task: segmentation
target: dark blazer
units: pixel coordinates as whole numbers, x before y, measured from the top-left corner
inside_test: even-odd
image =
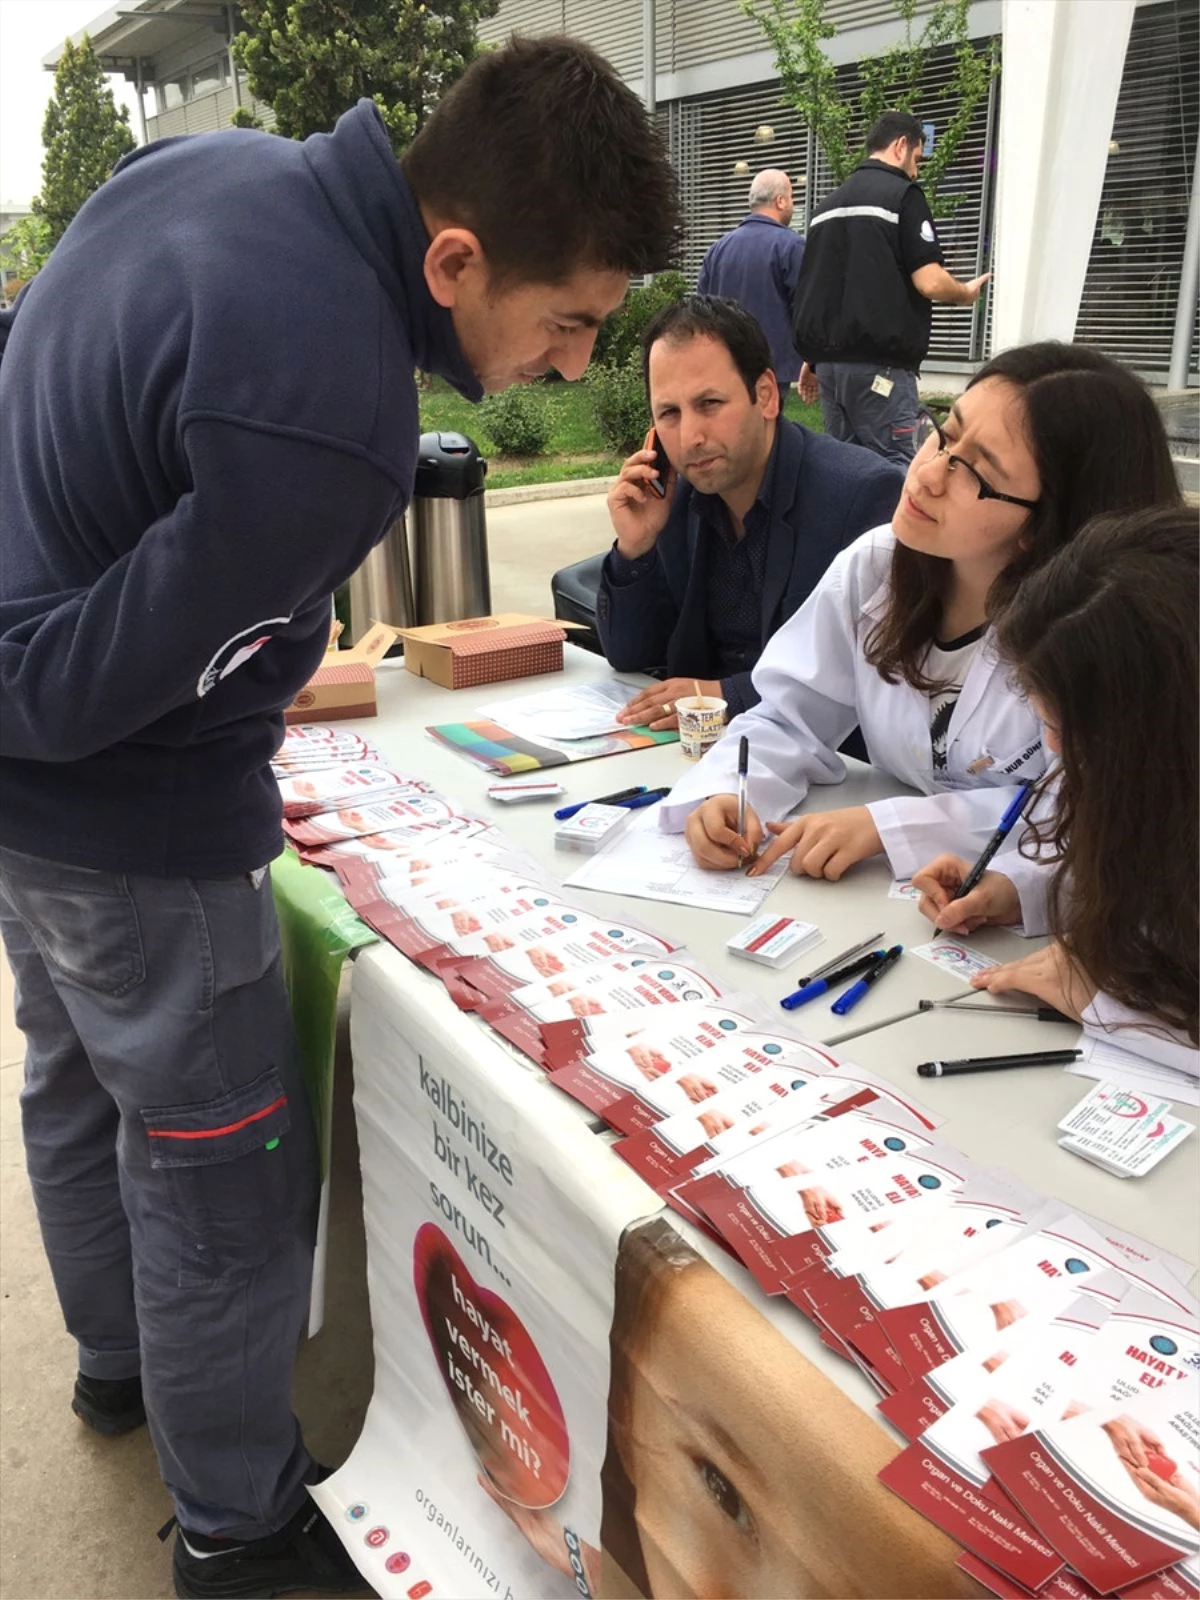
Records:
[[[837,441],[781,418],[770,506],[760,649],[807,598],[837,553],[868,529],[890,522],[905,479],[900,469],[860,446]],[[707,628],[706,586],[708,541],[706,526],[697,509],[698,493],[680,478],[669,519],[655,547],[656,562],[631,584],[612,582],[612,553],[605,559],[597,602],[597,627],[607,660],[617,671],[661,671],[671,676],[727,679],[744,709],[758,702],[749,670],[730,675],[722,670],[716,645]]]

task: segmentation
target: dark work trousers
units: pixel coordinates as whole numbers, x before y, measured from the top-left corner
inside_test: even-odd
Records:
[[[293,1364],[307,1309],[318,1189],[318,1157],[281,970],[279,936],[269,878],[265,873],[207,880],[165,879],[86,870],[0,849],[0,930],[16,980],[17,1021],[28,1046],[21,1104],[27,1163],[45,1246],[67,1327],[78,1343],[80,1371],[100,1379],[141,1376],[151,1437],[181,1525],[196,1532],[248,1540],[277,1529],[301,1507],[313,1468],[289,1402]]]
[[[917,374],[901,368],[854,362],[822,362],[818,370],[825,433],[836,439],[861,445],[906,469],[914,454],[916,425],[919,402]],[[892,383],[891,392],[885,396],[873,391],[871,386],[878,376]]]

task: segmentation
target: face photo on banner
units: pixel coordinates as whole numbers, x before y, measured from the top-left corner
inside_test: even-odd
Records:
[[[894,1554],[900,1534],[894,1508],[872,1480],[895,1447],[867,1413],[849,1408],[840,1392],[741,1291],[690,1247],[663,1218],[627,1230],[618,1253],[611,1344],[608,1449],[604,1469],[603,1549],[648,1600],[727,1595],[760,1596],[871,1593],[872,1573],[897,1571]],[[813,1538],[819,1527],[830,1529],[828,1539]],[[821,1429],[823,1413],[838,1424]]]

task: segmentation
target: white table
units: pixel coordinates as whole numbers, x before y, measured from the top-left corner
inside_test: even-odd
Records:
[[[790,1015],[808,1035],[826,1042],[853,1031],[838,1053],[908,1089],[949,1117],[938,1136],[981,1163],[1006,1168],[1035,1188],[1142,1235],[1194,1262],[1198,1251],[1194,1191],[1200,1137],[1172,1156],[1148,1179],[1123,1182],[1058,1149],[1055,1123],[1089,1086],[1052,1068],[926,1081],[914,1076],[918,1060],[1071,1045],[1079,1032],[1073,1026],[941,1011],[888,1022],[921,999],[965,996],[964,983],[909,955],[847,1020],[832,1017],[824,1000]],[[896,1448],[876,1424],[873,1393],[858,1371],[831,1353],[794,1308],[763,1296],[742,1268],[680,1224],[693,1247],[740,1293],[709,1331],[697,1324],[694,1361],[717,1366],[740,1314],[751,1320],[736,1333],[761,1390],[781,1384],[781,1415],[788,1417],[789,1498],[809,1520],[797,1557],[805,1593],[963,1595],[981,1592],[954,1567],[950,1542],[879,1486],[874,1475]],[[534,1218],[532,1240],[553,1235],[569,1217],[620,1211],[630,1219],[657,1211],[658,1200],[606,1146],[608,1136],[475,1018],[459,1012],[436,979],[383,945],[363,953],[351,1008],[364,1030],[395,1041],[360,1061],[360,1092],[383,1106],[394,1129],[407,1127],[414,1101],[403,1098],[400,1060],[414,1038],[447,1060],[470,1064],[480,1105],[489,1085],[488,1123],[511,1147],[524,1129],[526,1172],[542,1147],[563,1168],[576,1167],[595,1203]],[[723,944],[741,919],[669,904],[570,891],[679,940],[732,988],[756,990],[773,1007],[799,974],[879,928],[886,943],[923,944],[931,931],[910,902],[888,899],[889,871],[883,860],[860,864],[841,884],[787,878],[771,893],[766,907],[818,923],[825,942],[781,974],[727,956]],[[568,647],[566,673],[452,695],[387,662],[378,671],[380,717],[351,724],[397,765],[486,816],[558,878],[567,878],[582,857],[553,849],[552,805],[501,807],[486,800],[487,772],[424,735],[427,724],[472,720],[477,705],[607,673],[600,659]],[[385,1294],[402,1291],[409,1274],[402,1217],[375,1195],[381,1172],[395,1168],[394,1151],[381,1169],[364,1170],[372,1302],[381,1318],[376,1341],[389,1339]],[[634,783],[670,784],[684,765],[676,745],[553,769],[575,802]],[[856,804],[896,791],[895,783],[853,763],[845,784],[816,789],[806,803],[813,810]],[[581,1262],[556,1291],[565,1325],[605,1272]],[[1013,959],[1032,944],[998,929],[971,941],[999,959]],[[428,1358],[418,1333],[389,1356],[425,1383]],[[423,1169],[417,1140],[412,1195],[444,1177],[445,1168]],[[712,1278],[714,1304],[728,1291]],[[593,1400],[603,1417],[604,1389]]]
[[[565,672],[455,693],[405,671],[400,661],[386,662],[377,673],[380,717],[347,724],[376,742],[389,759],[492,821],[561,881],[571,875],[586,857],[553,847],[553,809],[639,783],[655,788],[675,782],[687,766],[676,743],[552,769],[551,774],[563,783],[568,793],[556,802],[503,805],[487,800],[488,771],[424,734],[427,725],[473,719],[478,705],[609,675],[610,669],[595,655],[567,645]],[[809,921],[821,928],[824,940],[780,973],[729,955],[724,942],[743,924],[740,917],[663,902],[616,898],[596,891],[572,888],[570,895],[599,909],[621,903],[625,916],[682,943],[732,989],[756,991],[774,1009],[799,976],[880,929],[882,945],[927,943],[932,931],[911,902],[887,898],[891,875],[884,857],[861,863],[840,883],[785,876],[764,904],[764,910]],[[817,1042],[832,1042],[843,1034],[869,1028],[924,998],[948,998],[962,993],[963,983],[919,958],[905,957],[845,1019],[831,1015],[829,1003],[837,993],[789,1015],[794,1025]],[[813,787],[802,809],[820,811],[861,804],[908,790],[859,762],[849,761],[845,783]],[[1000,960],[1013,960],[1037,945],[1001,929],[977,934],[971,944]]]

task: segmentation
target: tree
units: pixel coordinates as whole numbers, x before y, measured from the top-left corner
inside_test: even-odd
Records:
[[[77,47],[67,38],[56,69],[54,90],[43,120],[42,139],[44,150],[41,193],[31,202],[34,215],[46,224],[47,255],[87,199],[110,176],[118,161],[135,147],[125,107],[118,108],[87,34]]]
[[[954,69],[943,95],[955,106],[949,121],[938,130],[933,150],[922,165],[921,179],[932,213],[948,218],[959,207],[961,196],[939,195],[940,186],[1000,65],[994,45],[977,50],[970,40],[967,19],[969,0],[940,0],[925,14],[920,33],[913,37],[918,0],[892,0],[904,27],[903,40],[857,63],[861,88],[852,99],[839,84],[837,71],[821,45],[838,31],[826,15],[827,0],[794,0],[794,14],[789,17],[786,0],[769,0],[765,10],[753,0],[741,0],[741,9],[760,24],[774,51],[785,103],[792,105],[810,127],[838,185],[866,155],[862,136],[881,113],[893,109],[919,113],[926,70],[935,52],[953,50]]]
[[[495,14],[499,0],[315,0],[241,0],[242,29],[234,41],[234,55],[244,67],[253,96],[274,109],[277,132],[295,138],[330,129],[338,117],[364,95],[376,100],[398,153],[411,139],[445,89],[459,77],[477,52],[476,22]]]
[[[0,269],[13,275],[13,282],[18,286],[31,279],[44,264],[50,252],[49,228],[43,218],[31,215],[17,220],[0,238]],[[16,293],[12,282],[5,291],[10,294]]]

